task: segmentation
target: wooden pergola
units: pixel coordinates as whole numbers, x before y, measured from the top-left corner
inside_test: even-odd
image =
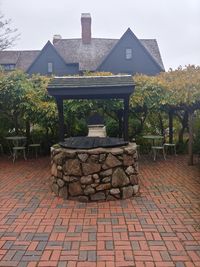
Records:
[[[116,75],[114,76],[89,76],[57,77],[53,78],[50,82],[47,88],[48,92],[51,96],[55,97],[58,109],[59,121],[59,137],[60,141],[64,141],[64,123],[63,104],[63,100],[68,99],[122,99],[124,104],[123,115],[123,137],[125,141],[128,141],[128,124],[129,104],[129,100],[130,96],[134,91],[135,86],[131,75]]]

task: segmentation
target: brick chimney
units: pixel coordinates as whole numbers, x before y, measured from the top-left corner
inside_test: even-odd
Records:
[[[53,44],[54,44],[58,41],[62,39],[62,36],[58,34],[55,34],[53,37]]]
[[[82,13],[81,16],[82,33],[82,43],[85,44],[90,44],[91,42],[91,18],[90,13]]]

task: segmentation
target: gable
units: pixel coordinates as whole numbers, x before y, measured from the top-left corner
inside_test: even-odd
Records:
[[[100,65],[96,70],[103,71],[109,71],[115,73],[127,73],[132,74],[141,73],[149,75],[155,75],[164,70],[157,62],[155,59],[136,37],[130,29],[128,29],[118,42],[104,59]],[[132,52],[132,57],[126,60],[126,49],[131,50]]]
[[[165,70],[162,61],[162,60],[157,42],[155,39],[142,39],[138,40],[136,36],[128,29],[119,41],[119,39],[91,38],[91,45],[83,45],[81,39],[60,39],[52,45],[49,41],[41,51],[36,50],[22,51],[0,51],[0,65],[11,64],[18,68],[31,74],[38,73],[45,75],[49,74],[48,71],[48,63],[53,62],[53,74],[60,76],[71,74],[77,74],[81,71],[109,71],[115,73],[126,73],[133,74],[137,72],[153,75]],[[133,51],[133,57],[130,61],[125,60],[125,49],[130,47]]]
[[[77,73],[79,69],[77,64],[66,64],[62,57],[60,56],[53,45],[48,41],[47,43],[41,51],[37,58],[36,58],[28,69],[27,72],[30,74],[36,74],[38,73],[42,75],[50,75],[52,74],[60,76]],[[52,71],[49,70],[52,69]]]

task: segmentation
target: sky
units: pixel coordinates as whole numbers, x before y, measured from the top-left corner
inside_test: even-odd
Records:
[[[139,39],[157,39],[164,65],[166,70],[170,68],[175,69],[181,65],[183,67],[189,64],[200,65],[200,0],[103,0],[13,0],[0,0],[0,12],[7,18],[12,19],[12,27],[17,29],[20,34],[20,38],[12,49],[27,50],[41,50],[48,40],[52,41],[53,35],[59,34],[64,38],[81,38],[81,25],[80,21],[81,13],[90,13],[92,18],[92,37],[105,38],[115,38],[119,39],[129,27]]]

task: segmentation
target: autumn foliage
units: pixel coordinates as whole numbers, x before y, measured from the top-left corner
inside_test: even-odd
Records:
[[[200,108],[200,66],[189,66],[184,68],[180,68],[161,73],[157,76],[135,75],[133,78],[136,86],[135,91],[130,100],[130,115],[129,132],[130,138],[136,137],[143,134],[145,131],[161,133],[168,127],[168,115],[173,113],[174,122],[178,131],[176,141],[184,141],[183,134],[188,132],[188,119],[190,114],[198,114],[197,112]],[[0,139],[13,132],[17,133],[22,132],[31,135],[32,129],[39,128],[45,137],[49,136],[56,140],[57,136],[57,108],[53,98],[49,97],[46,89],[50,78],[37,75],[29,76],[20,71],[15,71],[8,73],[1,71],[0,76]],[[112,125],[118,123],[119,116],[118,111],[124,106],[118,101],[79,101],[69,100],[65,105],[66,135],[72,135],[78,132],[86,134],[85,126],[87,117],[92,110],[98,111],[106,117],[106,121]],[[92,75],[112,75],[111,73],[93,73]],[[115,130],[116,136],[119,131]],[[86,76],[92,73],[85,73]]]

